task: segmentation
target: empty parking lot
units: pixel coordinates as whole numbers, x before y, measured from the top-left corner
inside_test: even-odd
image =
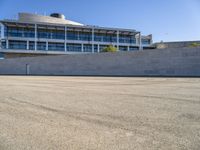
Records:
[[[133,78],[101,77],[41,77],[11,76],[0,76],[0,150],[20,150],[24,149],[37,150],[63,150],[67,149],[72,150],[86,149],[111,150],[148,149],[152,150],[157,149],[185,149],[200,150],[200,78]]]

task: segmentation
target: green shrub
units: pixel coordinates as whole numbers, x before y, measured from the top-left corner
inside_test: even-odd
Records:
[[[199,43],[193,43],[189,46],[194,47],[199,47],[200,45]]]
[[[109,47],[104,48],[102,52],[117,52],[117,48],[111,45],[107,46]]]

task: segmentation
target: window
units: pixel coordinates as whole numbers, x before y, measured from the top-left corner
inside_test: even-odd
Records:
[[[37,50],[46,50],[46,42],[37,42]]]
[[[29,50],[35,50],[35,42],[31,41],[29,43]]]
[[[2,49],[6,49],[6,41],[2,41],[1,43],[1,47]]]
[[[128,35],[130,36],[126,35],[120,35],[119,38],[119,43],[123,43],[136,44],[136,39],[132,36]]]
[[[67,46],[67,51],[72,52],[81,52],[81,48],[82,48],[81,44],[74,44],[68,43]]]
[[[94,52],[98,52],[98,45],[94,45]]]
[[[9,48],[12,49],[21,49],[25,50],[27,48],[26,44],[27,46],[27,42],[25,41],[9,41]]]
[[[94,41],[103,42],[107,42],[112,43],[117,42],[117,38],[115,34],[107,34],[95,33],[94,37]]]
[[[34,28],[30,28],[26,27],[27,28],[15,27],[6,27],[5,30],[5,35],[9,37],[27,37],[32,38],[36,35],[35,34]]]
[[[126,46],[119,46],[119,50],[122,51],[127,51],[128,49],[128,47]]]
[[[3,59],[4,59],[4,54],[2,53],[0,53],[0,60]]]
[[[129,51],[133,51],[138,50],[140,49],[137,47],[131,47],[133,46],[129,47]]]
[[[92,45],[87,44],[86,46],[84,43],[83,50],[85,52],[92,52]]]
[[[145,45],[149,45],[150,44],[150,40],[148,39],[142,39],[142,44]]]
[[[52,30],[42,29],[38,29],[38,38],[51,39],[59,39],[64,40],[65,39],[65,35],[64,31],[56,30]]]
[[[86,32],[80,32],[79,35],[79,40],[86,41],[92,41],[92,33]]]
[[[76,31],[68,31],[67,34],[67,39],[70,40],[79,40],[78,32]]]
[[[64,47],[64,43],[48,43],[48,50],[51,51],[65,51]]]

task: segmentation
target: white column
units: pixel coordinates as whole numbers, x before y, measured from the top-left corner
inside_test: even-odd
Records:
[[[142,44],[142,40],[141,33],[139,33],[139,50],[143,50]]]
[[[92,53],[94,53],[94,28],[92,28]]]
[[[65,43],[64,41],[65,46],[64,44],[65,52],[67,51],[67,45],[66,47],[67,43],[67,27],[65,25]]]
[[[35,52],[37,49],[37,24],[35,24]]]
[[[1,22],[0,24],[1,28],[0,27],[1,31],[0,39],[4,39],[4,26]]]
[[[0,23],[0,32],[1,30],[0,39],[0,49],[2,49],[2,40],[4,37],[4,25]]]
[[[84,46],[85,45],[81,44],[81,51],[84,52]]]
[[[130,47],[129,45],[127,50],[130,51]]]
[[[26,49],[29,50],[29,41],[27,41]]]
[[[150,36],[151,40],[150,38],[150,45],[154,44],[153,43],[152,33]]]
[[[119,52],[119,31],[117,29],[117,49]]]
[[[46,51],[48,51],[48,41],[46,41]]]
[[[78,32],[78,40],[80,40],[80,35],[79,34],[80,34],[78,30],[77,32]]]
[[[6,43],[6,49],[10,48],[9,47],[9,40],[7,38]]]
[[[138,40],[139,42],[138,34],[135,35],[136,45],[140,45],[139,44]]]
[[[100,53],[100,45],[98,43],[98,53]]]

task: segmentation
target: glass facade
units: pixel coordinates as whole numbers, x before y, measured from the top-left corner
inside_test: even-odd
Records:
[[[82,47],[81,44],[74,44],[70,43],[72,44],[68,43],[67,46],[67,51],[72,52],[81,52]]]
[[[4,54],[2,53],[0,53],[0,59],[4,59]]]
[[[26,28],[12,27],[5,27],[5,36],[12,37],[23,37],[34,38],[35,36],[35,32],[34,28]]]
[[[86,41],[92,41],[92,34],[87,32],[80,32],[79,35],[79,40]]]
[[[2,27],[0,23],[0,25],[0,38],[1,40],[1,35]]]
[[[150,40],[148,39],[142,39],[142,44],[145,45],[149,45],[150,44]]]
[[[35,50],[35,42],[29,41],[29,50]]]
[[[98,45],[94,45],[94,52],[98,52]]]
[[[98,52],[98,44],[100,53],[103,49],[111,44],[113,45],[117,45],[117,31],[113,30],[103,29],[94,29],[94,41],[92,41],[93,36],[92,35],[92,28],[68,27],[65,35],[65,26],[41,25],[37,25],[37,35],[35,36],[35,24],[28,24],[14,23],[4,27],[4,31],[5,37],[12,38],[12,37],[19,38],[28,38],[27,40],[23,39],[19,40],[9,40],[8,48],[10,49],[35,50],[35,37],[37,41],[38,39],[36,50],[47,51],[45,50],[52,51],[65,51],[65,45],[64,41],[66,38],[66,50],[70,52],[93,52],[92,42],[94,42],[94,52]],[[134,46],[136,43],[136,37],[138,36],[133,35],[132,31],[128,32],[129,31],[119,31],[119,51],[128,51],[128,45],[130,51],[138,50],[140,46]],[[144,38],[141,43],[144,45],[149,45],[152,40],[148,38]],[[6,40],[1,42],[1,48],[6,49]],[[29,45],[26,44],[28,40]],[[1,36],[1,31],[0,34]],[[47,43],[48,40],[48,45]],[[83,43],[83,48],[82,46]]]
[[[2,41],[4,42],[1,42],[1,48],[6,49],[6,41]]]
[[[119,46],[119,50],[122,51],[128,51],[128,47],[126,46]]]
[[[138,50],[140,49],[138,47],[134,47],[130,46],[129,49],[129,51],[133,51]]]
[[[136,44],[136,40],[133,36],[129,36],[121,35],[119,37],[119,43],[125,43]]]
[[[90,44],[91,45],[87,44],[84,44],[83,49],[84,52],[92,52],[92,45]]]
[[[38,34],[38,38],[49,39],[59,39],[64,40],[65,39],[65,35],[64,31],[52,30],[38,29],[38,33],[36,34]]]
[[[65,51],[64,44],[65,43],[48,43],[48,50],[51,51]]]
[[[27,42],[25,41],[14,41],[10,40],[9,43],[9,49],[19,49],[26,50],[27,48]]]
[[[92,33],[86,32],[71,31],[68,31],[67,34],[67,40],[75,40],[88,41],[92,41]]]
[[[37,42],[37,50],[46,50],[46,42]]]
[[[112,34],[108,34],[96,33],[94,35],[94,41],[101,42],[107,42],[112,43],[117,42],[117,35],[115,34],[116,35]]]

